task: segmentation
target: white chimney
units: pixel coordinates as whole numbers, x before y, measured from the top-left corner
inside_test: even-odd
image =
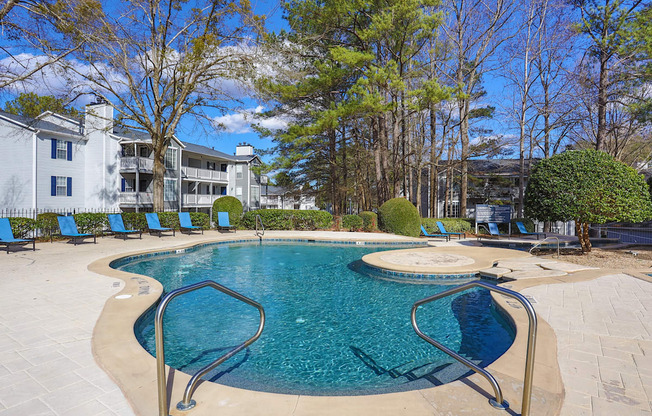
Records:
[[[254,154],[254,147],[251,145],[247,143],[241,143],[236,146],[236,156],[253,156]]]
[[[86,106],[85,122],[86,134],[89,134],[96,131],[100,131],[104,133],[112,133],[113,127],[114,108],[109,104],[105,102],[98,103],[93,103]]]

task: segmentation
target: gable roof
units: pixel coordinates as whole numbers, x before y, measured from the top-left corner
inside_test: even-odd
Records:
[[[230,155],[226,153],[216,150],[212,148],[187,142],[182,142],[185,146],[184,151],[189,152],[210,156],[233,161],[239,161],[248,162],[254,159],[259,159],[258,155],[242,156]]]
[[[111,134],[121,140],[122,143],[123,141],[130,142],[138,142],[151,143],[151,137],[149,133],[136,130],[123,126],[114,126]],[[184,143],[179,140],[174,134],[171,138],[175,141],[183,148],[185,147]]]
[[[41,120],[37,118],[32,118],[13,114],[0,110],[0,117],[24,128],[34,130],[38,130],[72,136],[79,137],[83,137],[83,135],[78,131],[73,130],[56,124],[45,120]]]

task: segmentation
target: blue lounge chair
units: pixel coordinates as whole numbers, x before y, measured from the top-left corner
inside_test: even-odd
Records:
[[[461,236],[465,236],[465,233],[455,232],[447,232],[442,222],[441,221],[437,221],[436,223],[438,228],[439,228],[441,234],[444,234],[449,236],[457,235],[460,240],[463,237]]]
[[[498,237],[496,238],[504,237],[508,237],[508,235],[502,234],[499,232],[498,225],[495,223],[490,223],[492,222],[488,223],[488,229],[491,237]]]
[[[173,236],[175,236],[175,230],[172,228],[161,227],[159,219],[157,213],[146,213],[146,218],[149,232],[151,233],[153,232],[158,233],[160,239],[162,232],[171,231],[173,232]]]
[[[519,234],[522,235],[528,236],[529,235],[536,236],[538,241],[539,237],[540,236],[544,236],[542,237],[546,238],[546,233],[528,232],[526,228],[522,222],[516,222],[517,227],[519,231]]]
[[[57,218],[59,225],[60,231],[62,236],[66,237],[70,237],[74,245],[77,245],[79,239],[83,240],[84,238],[93,237],[95,244],[96,242],[96,235],[88,233],[79,233],[73,216],[58,216]]]
[[[448,241],[450,240],[450,236],[441,234],[429,234],[423,225],[421,225],[421,231],[424,236],[429,237],[442,237],[446,239],[446,241]]]
[[[186,230],[190,233],[194,230],[201,230],[201,231],[203,235],[203,228],[201,227],[192,225],[192,222],[190,217],[189,212],[179,212],[178,215],[179,216],[180,228],[181,231]]]
[[[142,231],[138,230],[126,230],[123,221],[121,214],[109,214],[108,218],[111,230],[114,234],[118,235],[122,235],[124,240],[126,240],[128,234],[139,233],[139,238],[142,239]]]
[[[235,232],[235,226],[231,225],[230,224],[228,212],[218,212],[218,229],[226,229],[231,230],[232,228]]]
[[[32,241],[33,247],[34,252],[35,250],[35,239],[19,239],[15,238],[12,231],[10,222],[8,218],[0,218],[0,243],[6,246],[7,255],[9,252],[9,246],[13,244],[14,245],[25,245]]]

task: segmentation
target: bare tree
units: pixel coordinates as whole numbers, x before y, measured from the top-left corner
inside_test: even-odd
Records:
[[[256,22],[246,1],[232,2],[165,0],[130,0],[111,7],[109,12],[95,10],[92,18],[81,20],[78,27],[70,28],[65,37],[70,43],[79,47],[75,54],[85,65],[81,66],[69,61],[65,68],[68,74],[86,81],[84,86],[113,105],[119,113],[119,119],[123,124],[145,132],[150,136],[154,155],[154,184],[153,207],[156,212],[164,209],[164,156],[181,118],[205,105],[222,106],[232,98],[224,89],[223,81],[238,75],[248,64],[248,54],[240,47]],[[81,11],[66,7],[65,12],[77,15]]]

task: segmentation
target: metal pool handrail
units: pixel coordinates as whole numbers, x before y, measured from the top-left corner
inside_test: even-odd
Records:
[[[560,258],[560,241],[558,237],[554,236],[550,236],[545,238],[531,247],[529,251],[530,255],[534,249],[538,247],[542,244],[547,240],[551,239],[555,239],[557,242],[557,258]]]
[[[260,215],[256,215],[255,220],[255,235],[262,239],[263,234],[264,236],[265,230],[264,225],[262,219]],[[259,222],[262,229],[262,233],[260,233],[258,229],[258,226]]]
[[[255,335],[226,354],[199,370],[196,374],[192,376],[184,392],[183,400],[176,405],[178,410],[188,410],[192,408],[197,404],[191,398],[200,379],[210,371],[258,339],[263,331],[265,320],[264,308],[258,303],[232,290],[213,281],[207,280],[171,291],[161,299],[156,311],[155,320],[155,340],[157,367],[159,416],[168,416],[167,383],[166,377],[164,345],[163,318],[166,309],[171,300],[178,296],[206,287],[210,287],[252,306],[259,310],[260,320],[258,329]]]
[[[411,317],[412,325],[417,335],[429,343],[457,360],[472,370],[481,375],[491,384],[495,394],[495,399],[490,399],[490,403],[496,408],[505,409],[509,407],[509,403],[503,399],[502,392],[495,378],[487,371],[481,368],[474,363],[424,334],[419,328],[416,319],[416,311],[418,307],[430,302],[479,286],[488,290],[497,292],[515,299],[521,303],[527,312],[529,322],[523,393],[521,412],[521,416],[528,416],[530,408],[534,363],[537,323],[536,314],[530,302],[524,296],[517,292],[501,287],[478,281],[473,281],[439,293],[415,302],[411,311]]]

